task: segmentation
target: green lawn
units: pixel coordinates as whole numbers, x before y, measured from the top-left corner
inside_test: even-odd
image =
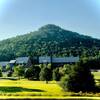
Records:
[[[95,79],[100,79],[100,72],[92,72],[92,74],[93,74]]]
[[[83,99],[95,99],[93,100],[97,99],[100,100],[100,93],[92,94],[94,93],[86,93],[78,92],[80,93],[64,92],[63,89],[54,81],[52,81],[47,84],[45,82],[39,81],[30,81],[25,79],[17,80],[10,80],[10,78],[8,79],[0,79],[0,98],[18,98],[16,99],[21,98],[49,98],[53,99],[51,98],[62,99],[74,99],[72,98],[80,99],[78,98]],[[100,79],[100,72],[94,72],[91,74],[93,74],[97,82],[98,79]]]
[[[96,83],[96,84],[100,86],[100,72],[92,72],[92,73],[94,76]]]
[[[53,98],[60,99],[74,99],[72,98],[80,99],[78,98],[86,99],[86,98],[90,99],[94,94],[92,93],[86,94],[88,93],[83,93],[79,92],[81,93],[64,92],[62,88],[54,81],[52,81],[47,84],[45,82],[39,81],[34,81],[24,80],[26,79],[22,80],[5,80],[1,79],[0,82],[0,98],[18,98],[16,99],[21,98],[49,98],[53,99],[51,98],[55,99]],[[100,99],[98,96],[100,96],[100,94],[97,94],[97,97],[92,97],[92,99]]]
[[[45,84],[47,83],[40,81],[36,81],[20,80],[2,80],[1,78],[0,83],[0,97],[4,97],[2,96],[8,97],[6,96],[13,97],[25,97],[23,98],[28,97],[32,97],[43,96],[41,97],[46,96],[50,96],[48,97],[53,96],[51,97],[56,96],[58,97],[59,95],[60,97],[64,95],[64,93],[61,87],[57,84],[56,83],[55,81],[49,82],[49,84]]]

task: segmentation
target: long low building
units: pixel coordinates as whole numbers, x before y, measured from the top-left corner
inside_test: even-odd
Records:
[[[8,64],[12,67],[16,65],[22,65],[27,67],[32,65],[35,64],[44,64],[48,63],[59,64],[57,65],[61,64],[65,64],[69,63],[67,64],[75,63],[79,61],[79,56],[75,57],[71,56],[69,57],[57,57],[45,56],[42,56],[38,57],[31,57],[33,58],[27,57],[19,57],[14,60],[12,60],[8,62],[4,61],[5,62],[0,62],[0,66],[2,66],[5,70],[6,65]]]
[[[79,56],[75,57],[71,56],[72,57],[51,57],[47,56],[45,57],[41,56],[40,58],[39,56],[39,64],[44,63],[59,63],[57,64],[62,63],[75,63],[79,61]]]
[[[56,57],[52,58],[52,63],[75,63],[79,61],[79,57],[75,57],[71,56],[72,57]]]

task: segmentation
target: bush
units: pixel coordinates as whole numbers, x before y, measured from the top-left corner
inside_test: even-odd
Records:
[[[39,80],[39,78],[40,68],[37,66],[33,66],[25,70],[25,76],[24,74],[25,78],[27,78],[31,80]]]
[[[11,68],[8,64],[6,67],[6,71],[10,71],[11,69]]]
[[[67,82],[68,84],[68,75],[67,74],[61,78],[61,84],[60,84],[65,91],[68,91]]]
[[[53,70],[53,76],[52,74],[53,80],[59,81],[61,77],[60,73],[59,72],[59,68],[57,68]]]
[[[31,68],[29,68],[25,70],[25,72],[24,77],[30,79],[30,77],[32,77],[31,73],[32,75],[32,71]]]
[[[11,77],[13,73],[12,71],[9,71],[7,75],[9,77]]]
[[[24,76],[24,69],[25,71],[24,67],[19,65],[19,66],[14,67],[14,75],[20,78],[22,76]]]
[[[63,75],[68,74],[70,73],[72,68],[73,68],[73,65],[65,64],[64,66],[59,68],[59,72],[61,76],[65,76]]]
[[[88,65],[87,67],[84,63],[80,62],[79,64],[75,65],[72,69],[71,73],[69,73],[66,77],[66,75],[62,78],[61,83],[62,87],[67,90],[70,91],[78,92],[81,91],[83,92],[92,91],[95,89],[95,82],[93,76],[90,71]]]
[[[40,76],[40,80],[42,81],[46,81],[47,84],[49,80],[50,81],[52,78],[52,70],[48,68],[45,66],[46,67],[42,68],[39,76]]]
[[[0,77],[4,76],[2,75],[2,71],[0,69]]]

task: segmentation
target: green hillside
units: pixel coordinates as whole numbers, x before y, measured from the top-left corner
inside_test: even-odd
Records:
[[[14,57],[22,56],[39,55],[49,55],[53,54],[53,56],[68,56],[72,55],[77,56],[77,55],[84,56],[95,56],[99,54],[100,40],[92,38],[92,37],[81,35],[75,32],[69,31],[66,30],[61,28],[58,26],[50,24],[48,24],[38,29],[37,31],[28,33],[29,34],[19,36],[12,38],[1,41],[0,42],[0,60],[8,60],[16,58]]]

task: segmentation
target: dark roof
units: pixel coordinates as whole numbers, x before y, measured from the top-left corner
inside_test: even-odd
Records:
[[[51,57],[49,56],[43,56],[45,57],[42,56],[40,57],[39,58],[39,63],[52,63],[50,62],[55,63],[74,63],[79,61],[79,56],[75,57],[72,56],[68,57],[52,57],[52,61],[51,62]]]
[[[29,57],[20,57],[16,58],[16,64],[27,64],[29,59]]]

